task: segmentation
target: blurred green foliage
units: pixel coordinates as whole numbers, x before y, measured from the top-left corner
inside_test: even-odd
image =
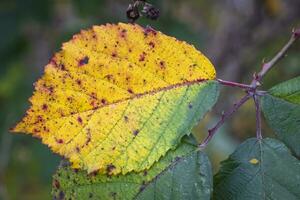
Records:
[[[61,43],[70,39],[73,34],[94,24],[112,23],[120,21],[126,21],[125,12],[130,0],[88,0],[0,0],[0,101],[0,199],[50,199],[51,181],[52,176],[61,158],[51,153],[49,149],[40,142],[26,135],[10,134],[7,130],[22,117],[29,104],[27,99],[31,96],[33,89],[32,85],[43,72],[43,68],[55,51],[59,50]],[[142,18],[137,22],[143,25],[149,25],[163,32],[193,44],[210,57],[215,64],[218,71],[218,75],[235,81],[248,82],[251,78],[251,74],[260,66],[263,58],[270,58],[287,39],[293,26],[299,26],[300,5],[298,0],[228,1],[190,0],[154,0],[150,2],[161,10],[161,16],[158,21],[152,21]],[[254,123],[254,110],[251,105],[243,108],[232,121],[223,128],[207,150],[214,165],[214,172],[218,167],[218,163],[231,153],[239,141],[254,135],[253,129]],[[299,43],[289,53],[289,57],[279,64],[265,79],[265,88],[300,74],[300,68]],[[216,108],[216,113],[219,113],[241,95],[237,90],[226,89],[223,93],[219,104]],[[202,139],[206,133],[206,129],[217,116],[210,115],[205,123],[196,128],[194,132]],[[265,128],[268,135],[271,130]],[[231,68],[235,64],[239,68]],[[225,76],[227,70],[229,75]],[[238,122],[242,119],[243,123]]]

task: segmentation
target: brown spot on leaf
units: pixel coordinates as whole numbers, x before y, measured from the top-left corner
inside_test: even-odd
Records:
[[[160,61],[160,63],[159,64],[161,69],[165,69],[165,62],[164,61]]]
[[[56,139],[56,142],[59,144],[63,144],[64,143],[63,139]]]
[[[143,173],[143,176],[147,176],[148,172],[146,169]]]
[[[140,56],[139,61],[141,62],[145,61],[146,53],[144,51]]]
[[[71,97],[67,97],[67,101],[72,102],[73,98]]]
[[[58,180],[56,179],[54,179],[53,183],[53,187],[56,187],[54,188],[59,189],[60,188],[60,184]]]
[[[86,139],[85,145],[88,145],[91,141],[91,131],[88,127],[87,132],[87,141]]]
[[[139,130],[138,129],[133,131],[133,135],[136,136],[139,134]]]
[[[149,41],[149,45],[152,49],[153,48],[155,47],[155,43],[151,41],[150,43]]]
[[[50,130],[45,126],[44,125],[43,130],[46,132],[50,132]]]
[[[117,53],[115,52],[113,52],[112,55],[112,57],[115,57],[113,58],[117,57]]]
[[[127,91],[131,94],[133,94],[134,93],[132,89],[129,88]]]
[[[62,71],[66,71],[65,65],[64,64],[60,64],[59,67]]]
[[[113,75],[111,74],[106,75],[104,78],[106,78],[108,80],[112,80],[113,79]]]
[[[127,34],[127,30],[126,29],[122,29],[122,31],[120,33],[120,37],[125,38],[126,38]]]
[[[43,103],[42,108],[45,112],[48,108],[48,105],[44,104]]]
[[[79,60],[78,65],[78,66],[82,66],[88,64],[89,62],[89,58],[90,57],[86,56],[85,57]]]
[[[77,79],[76,82],[78,85],[81,85],[82,83],[80,79]]]
[[[144,34],[146,37],[151,34],[153,34],[155,37],[157,35],[157,31],[150,27],[146,27],[144,30]]]
[[[127,116],[124,116],[124,121],[127,122],[129,121],[127,120],[129,120]]]
[[[116,168],[113,164],[109,164],[110,165],[107,165],[106,171],[108,172],[106,173],[110,175],[115,168],[116,170]]]
[[[106,99],[101,99],[101,103],[103,104],[107,104],[107,103]]]
[[[41,131],[39,129],[35,128],[33,130],[34,133],[39,133]]]
[[[97,176],[98,175],[98,171],[96,171],[98,170],[94,171],[89,175],[93,176]]]
[[[111,192],[111,197],[112,195],[113,199],[117,199],[116,198],[117,193],[115,192]]]
[[[38,115],[36,120],[34,124],[36,124],[44,121],[43,117],[40,115]]]
[[[82,118],[79,116],[77,119],[77,120],[81,125],[82,123]]]

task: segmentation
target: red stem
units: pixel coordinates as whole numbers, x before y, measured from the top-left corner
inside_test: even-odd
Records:
[[[208,130],[208,135],[205,139],[200,145],[200,146],[198,147],[202,149],[206,147],[209,142],[216,133],[219,128],[224,124],[226,120],[232,116],[241,106],[251,98],[251,96],[250,94],[246,94],[238,103],[235,103],[233,107],[225,113],[222,114],[221,118],[214,127]]]
[[[218,82],[223,85],[233,87],[237,87],[245,89],[251,89],[251,86],[249,85],[244,84],[235,82],[227,81],[221,79],[217,79]]]
[[[266,92],[257,90],[258,87],[261,86],[261,80],[270,69],[283,58],[288,50],[293,44],[296,41],[300,38],[300,29],[296,29],[298,30],[293,31],[290,39],[284,47],[275,55],[273,59],[263,65],[261,71],[253,76],[253,79],[250,85],[228,81],[220,79],[216,79],[220,84],[232,87],[238,87],[246,90],[247,94],[227,112],[222,114],[221,118],[214,127],[208,130],[208,135],[205,139],[199,146],[201,149],[206,147],[209,142],[216,133],[219,128],[224,124],[226,120],[230,117],[246,102],[252,97],[253,97],[255,103],[256,115],[256,136],[258,140],[262,139],[261,122],[261,108],[259,100],[259,96],[264,95]]]
[[[256,88],[260,86],[261,85],[260,82],[267,72],[272,69],[272,67],[276,64],[282,59],[284,58],[286,54],[289,49],[300,37],[300,28],[292,32],[292,35],[290,39],[278,53],[268,62],[263,64],[261,71],[258,74],[254,75],[254,77],[251,83],[251,87]]]

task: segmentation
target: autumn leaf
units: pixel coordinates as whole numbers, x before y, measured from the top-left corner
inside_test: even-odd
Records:
[[[62,50],[54,56],[50,63],[46,66],[44,75],[35,85],[35,91],[30,100],[32,105],[23,119],[12,131],[29,133],[39,138],[55,152],[69,159],[73,168],[85,169],[90,173],[96,171],[110,174],[127,173],[131,171],[138,172],[149,168],[170,149],[174,149],[184,135],[189,134],[191,129],[215,103],[218,95],[218,84],[215,80],[215,69],[208,59],[191,45],[168,36],[149,28],[145,29],[137,25],[119,23],[114,25],[95,26],[91,29],[74,36],[72,40],[63,44]]]

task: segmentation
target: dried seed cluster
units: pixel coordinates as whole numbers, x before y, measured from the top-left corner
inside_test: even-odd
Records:
[[[128,20],[132,23],[133,23],[142,16],[144,16],[152,20],[155,20],[159,18],[160,13],[159,9],[155,8],[152,4],[146,2],[146,0],[133,0],[133,3],[129,5],[126,12]],[[140,7],[142,7],[141,11],[140,12]]]

